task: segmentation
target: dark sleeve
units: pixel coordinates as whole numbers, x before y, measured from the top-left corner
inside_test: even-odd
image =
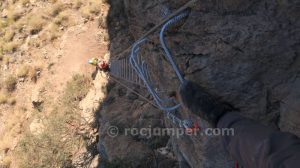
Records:
[[[222,141],[225,148],[233,158],[237,160],[240,164],[246,168],[265,168],[269,167],[284,168],[296,168],[300,167],[300,139],[296,136],[292,134],[288,133],[281,132],[278,130],[259,124],[252,120],[245,118],[241,116],[236,113],[231,112],[226,114],[219,120],[218,124],[218,128],[234,128],[234,135],[227,135],[223,136]]]

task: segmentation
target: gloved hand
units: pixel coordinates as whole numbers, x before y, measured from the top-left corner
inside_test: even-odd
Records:
[[[180,87],[179,94],[179,98],[183,106],[185,106],[188,110],[197,115],[201,118],[207,121],[215,127],[216,127],[217,124],[220,118],[228,111],[230,111],[230,108],[226,105],[217,100],[217,99],[204,90],[205,89],[195,83],[190,81],[185,81]]]

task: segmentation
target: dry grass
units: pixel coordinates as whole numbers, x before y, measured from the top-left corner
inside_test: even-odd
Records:
[[[22,78],[24,78],[28,76],[29,71],[31,71],[32,67],[31,67],[28,65],[23,65],[17,69],[16,73],[17,77]]]
[[[42,71],[42,66],[41,65],[37,65],[31,68],[30,69],[28,73],[28,77],[32,80],[30,81],[36,82],[39,76]]]
[[[8,94],[0,92],[0,106],[2,104],[6,104],[7,103],[9,98]]]
[[[74,8],[76,9],[80,9],[83,4],[82,0],[76,0],[74,4]]]
[[[22,13],[18,11],[15,11],[15,9],[9,9],[8,15],[8,19],[11,23],[15,22],[21,18],[22,17]]]
[[[4,157],[3,161],[2,162],[1,164],[0,162],[0,167],[6,168],[5,167],[9,168],[12,162],[11,158],[9,157]]]
[[[11,53],[17,51],[18,47],[20,46],[20,42],[16,41],[10,41],[12,42],[5,43],[3,46],[3,51],[9,53]]]
[[[42,66],[40,65],[36,65],[32,67],[33,66],[27,65],[22,65],[22,66],[18,68],[16,72],[16,76],[19,78],[26,78],[28,77],[31,81],[36,82],[42,70]]]
[[[12,92],[16,89],[17,79],[15,76],[11,75],[10,75],[4,80],[4,84],[3,82],[5,88],[8,92]]]
[[[87,18],[85,19],[89,19],[94,15],[98,15],[101,11],[101,6],[102,2],[97,0],[90,0],[85,3],[88,3],[84,6],[80,8],[82,9],[80,10],[82,17]]]
[[[23,5],[21,6],[25,6],[30,3],[30,0],[20,0],[20,3]]]
[[[45,19],[43,18],[41,17],[43,16],[37,15],[31,15],[33,16],[29,17],[28,24],[30,34],[34,35],[35,34],[39,33],[43,28],[43,27],[46,23]]]
[[[76,130],[80,127],[80,116],[78,107],[79,101],[85,97],[91,85],[91,81],[88,77],[81,75],[75,75],[68,83],[65,89],[64,94],[61,98],[63,103],[57,106],[49,116],[47,116],[47,120],[45,122],[45,131],[39,135],[33,135],[29,132],[24,136],[19,144],[15,153],[17,157],[17,161],[20,167],[49,167],[50,164],[53,167],[72,167],[70,164],[70,157],[82,144],[81,137],[76,134]],[[69,126],[72,125],[72,128]]]
[[[45,32],[44,30],[39,36],[42,41],[51,42],[61,36],[62,33],[59,30],[59,26],[53,23],[50,23],[52,24],[48,26],[46,30],[45,28]]]
[[[105,29],[107,28],[107,21],[105,17],[99,17],[97,20],[98,27]]]
[[[4,65],[8,65],[10,60],[10,58],[9,57],[4,55],[2,59],[2,61]]]
[[[67,27],[71,25],[71,20],[70,16],[72,13],[72,11],[65,11],[61,12],[54,20],[54,23],[57,25]]]
[[[12,106],[15,105],[16,105],[17,102],[15,98],[12,97],[8,99],[7,103]]]
[[[101,1],[97,0],[92,0],[94,1],[90,1],[89,5],[89,9],[90,13],[97,15],[98,14],[101,12]]]
[[[15,33],[13,29],[10,29],[6,31],[4,36],[4,40],[7,42],[12,41],[15,35]]]
[[[62,10],[63,12],[64,6],[64,4],[60,2],[55,3],[52,7],[51,9],[50,7],[50,15],[53,17],[57,16]]]
[[[3,104],[15,105],[16,103],[16,99],[12,97],[10,97],[10,95],[6,93],[2,92],[0,92],[0,105]]]

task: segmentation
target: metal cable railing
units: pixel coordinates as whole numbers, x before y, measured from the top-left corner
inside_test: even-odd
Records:
[[[171,52],[166,44],[164,35],[166,31],[177,25],[186,18],[187,18],[190,12],[188,8],[192,6],[197,0],[191,0],[175,12],[171,14],[169,10],[165,12],[165,18],[158,25],[154,27],[143,35],[139,40],[132,45],[130,54],[129,58],[122,59],[118,55],[119,60],[111,60],[111,69],[110,74],[115,77],[120,78],[126,81],[146,88],[151,95],[157,107],[165,112],[167,118],[169,119],[175,124],[181,127],[185,127],[187,128],[193,125],[190,119],[186,120],[182,120],[175,115],[175,111],[178,111],[181,106],[180,103],[176,103],[174,99],[162,94],[164,92],[158,91],[157,87],[153,81],[155,81],[156,76],[152,76],[149,71],[150,71],[148,66],[145,60],[142,60],[142,57],[138,54],[141,46],[147,41],[147,37],[152,33],[156,31],[160,26],[161,28],[159,36],[161,44],[165,54],[166,59],[167,59],[179,80],[180,84],[184,83],[184,78],[181,73],[177,65],[174,60]],[[128,51],[126,49],[123,53]],[[128,66],[131,65],[131,67]]]
[[[138,55],[138,51],[140,50],[140,46],[146,42],[148,38],[145,38],[141,40],[136,42],[133,46],[129,60],[129,61],[133,68],[135,70],[139,77],[144,83],[149,92],[152,96],[154,98],[155,102],[160,109],[164,111],[165,111],[166,117],[172,121],[172,122],[180,127],[190,128],[193,126],[193,122],[190,119],[184,120],[179,119],[173,112],[178,109],[182,106],[180,104],[170,105],[168,104],[173,104],[171,103],[175,102],[173,98],[163,98],[159,96],[159,95],[154,88],[151,83],[151,80],[149,80],[148,73],[146,66],[145,61],[141,61],[141,62],[137,59]],[[164,24],[160,32],[160,41],[164,50],[166,58],[171,65],[177,76],[181,84],[185,81],[178,67],[173,59],[172,55],[167,46],[165,42],[164,36],[164,32],[170,27],[175,24],[187,17],[189,15],[189,11],[184,11],[184,12],[173,18]]]

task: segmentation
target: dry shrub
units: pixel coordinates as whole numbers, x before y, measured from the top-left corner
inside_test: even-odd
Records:
[[[89,19],[91,14],[89,10],[89,7],[87,6],[85,6],[81,8],[80,11],[81,14],[83,18],[88,19]]]
[[[82,16],[83,17],[87,19],[89,19],[91,16],[99,14],[101,11],[101,3],[102,5],[101,1],[95,0],[89,0],[88,2],[87,0],[87,5],[86,5],[83,7],[82,7],[80,11]]]
[[[88,92],[91,85],[91,79],[86,76],[77,74],[73,76],[72,80],[67,83],[67,88],[66,86],[64,97],[63,95],[63,100],[65,103],[66,104],[72,104],[77,103],[83,99],[86,95]]]
[[[101,1],[97,0],[94,0],[90,2],[89,7],[90,13],[95,14],[99,14],[101,11]]]
[[[48,116],[45,122],[45,131],[38,135],[33,135],[29,133],[26,133],[21,140],[17,148],[15,153],[17,160],[16,162],[22,167],[49,167],[50,164],[52,168],[53,167],[72,167],[70,157],[74,152],[78,150],[78,146],[82,146],[83,142],[78,134],[76,134],[76,130],[80,125],[80,115],[78,107],[79,102],[87,93],[91,85],[91,81],[88,77],[81,75],[75,75],[68,83],[65,89],[65,92],[62,98],[63,103],[54,108],[53,112]],[[69,129],[71,124],[73,129]],[[74,126],[77,128],[73,128]]]
[[[4,40],[8,42],[9,41],[10,41],[14,38],[15,34],[15,33],[13,29],[8,29],[10,30],[5,31]]]
[[[56,39],[60,37],[62,33],[60,32],[59,27],[59,26],[54,23],[52,23],[45,29],[46,30],[40,33],[42,34],[39,34],[39,38],[44,42],[51,42]]]
[[[38,15],[31,15],[31,17],[29,17],[28,24],[30,34],[34,35],[35,34],[39,33],[43,28],[43,27],[46,23],[46,22],[43,18],[42,16]]]
[[[17,77],[22,78],[23,78],[27,77],[29,72],[32,68],[28,65],[22,65],[22,66],[18,68],[16,73]]]
[[[20,1],[23,7],[24,6],[25,6],[30,3],[30,0],[20,0]]]
[[[71,13],[70,11],[65,11],[61,12],[54,20],[54,23],[57,25],[61,26],[65,26],[65,27],[69,26],[70,21],[70,17]]]
[[[50,15],[54,17],[56,16],[61,12],[62,12],[64,8],[64,4],[59,2],[58,2],[54,4],[50,11]]]
[[[11,98],[8,99],[7,103],[12,106],[16,104],[17,100],[16,102],[16,99],[11,97]]]
[[[4,81],[4,85],[5,89],[9,92],[13,92],[16,88],[17,80],[17,78],[12,75],[9,75]]]
[[[9,98],[8,94],[1,92],[0,93],[0,106],[2,104],[6,104],[7,103]]]
[[[42,70],[42,66],[38,66],[38,65],[34,67],[29,70],[28,77],[32,80],[30,81],[36,82]]]
[[[2,164],[0,164],[0,167],[7,168],[9,168],[12,162],[11,158],[7,156],[3,158]]]
[[[10,41],[12,42],[5,43],[3,46],[3,51],[9,53],[11,53],[17,51],[17,50],[20,45],[21,44],[17,41]]]
[[[28,65],[24,65],[19,68],[18,68],[16,73],[17,77],[21,78],[25,78],[28,77],[31,81],[36,82],[42,70],[42,66],[38,65],[36,65],[33,67]]]
[[[9,57],[4,55],[2,59],[2,61],[4,65],[8,65],[10,60],[10,58]]]
[[[98,18],[97,21],[98,27],[105,29],[107,28],[107,21],[105,17],[102,16]]]
[[[13,9],[9,9],[8,16],[8,18],[9,22],[13,23],[21,18],[23,14],[21,12],[17,11],[16,11]]]
[[[76,2],[74,4],[74,8],[76,9],[80,9],[83,4],[82,0],[76,0]]]
[[[16,103],[16,99],[12,97],[9,96],[9,94],[2,92],[0,92],[0,105],[3,104],[15,105]]]

